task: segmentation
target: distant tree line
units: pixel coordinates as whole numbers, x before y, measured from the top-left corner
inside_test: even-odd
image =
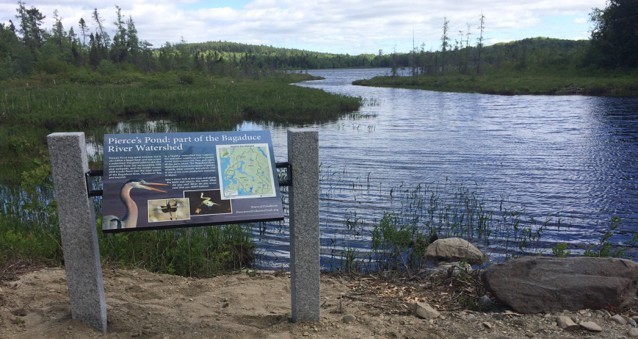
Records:
[[[609,0],[605,9],[594,8],[589,19],[594,25],[590,40],[569,40],[542,38],[530,38],[508,43],[500,43],[488,47],[484,46],[486,22],[484,14],[480,14],[477,32],[472,32],[470,23],[466,24],[466,31],[460,30],[457,39],[453,39],[450,32],[450,22],[444,17],[443,22],[440,49],[433,51],[426,51],[424,44],[419,47],[413,46],[413,50],[407,54],[392,54],[390,65],[395,75],[398,68],[410,68],[412,76],[447,74],[445,73],[476,74],[499,71],[527,71],[584,68],[618,69],[635,69],[638,65],[638,0]],[[478,34],[474,44],[469,43],[471,34]]]
[[[22,76],[40,72],[58,74],[74,69],[85,69],[106,72],[117,70],[136,70],[146,72],[185,71],[208,72],[212,74],[234,74],[238,72],[258,72],[277,69],[306,69],[360,67],[390,67],[390,56],[368,54],[350,55],[322,53],[300,50],[226,42],[187,43],[183,41],[176,43],[167,42],[158,48],[139,37],[133,18],[124,16],[120,7],[115,5],[116,20],[111,24],[105,22],[96,8],[87,19],[81,17],[76,27],[64,28],[57,11],[53,13],[54,25],[48,29],[42,27],[46,16],[35,7],[28,8],[24,2],[19,1],[15,19],[6,24],[0,23],[0,79]]]
[[[241,73],[252,74],[274,70],[367,67],[391,67],[395,75],[398,68],[408,68],[414,76],[450,73],[475,74],[498,70],[528,70],[536,68],[567,67],[634,68],[638,66],[638,0],[610,0],[605,9],[594,9],[590,18],[594,26],[590,40],[578,41],[538,38],[525,39],[516,42],[484,46],[486,19],[482,13],[474,32],[469,23],[453,39],[448,18],[443,19],[441,45],[427,51],[425,44],[414,46],[410,52],[385,54],[380,49],[378,54],[344,55],[219,41],[202,43],[168,42],[158,48],[139,37],[133,18],[124,16],[120,7],[115,5],[116,18],[112,25],[105,23],[96,8],[87,20],[81,18],[76,27],[64,28],[56,10],[53,14],[54,26],[48,29],[42,27],[45,16],[35,7],[28,8],[24,2],[19,1],[15,21],[0,25],[0,79],[23,76],[39,72],[59,74],[75,69],[95,70],[108,73],[118,70],[135,70],[144,72],[191,71],[225,75]]]

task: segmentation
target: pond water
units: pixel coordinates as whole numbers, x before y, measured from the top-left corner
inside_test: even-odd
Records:
[[[328,124],[305,126],[319,130],[321,174],[321,202],[322,262],[327,263],[342,251],[356,249],[364,253],[369,246],[371,228],[388,212],[405,211],[406,199],[397,199],[395,192],[421,184],[432,190],[454,193],[459,186],[468,188],[495,218],[505,210],[515,211],[521,227],[537,225],[542,226],[542,236],[536,250],[547,254],[556,243],[564,242],[575,248],[571,252],[579,252],[579,244],[597,243],[615,215],[621,218],[620,226],[612,240],[616,244],[627,244],[638,226],[638,99],[577,96],[507,96],[434,92],[430,91],[352,86],[351,81],[389,73],[388,69],[363,69],[359,70],[321,70],[308,72],[326,79],[306,82],[299,85],[363,98],[365,103],[356,118],[350,117]],[[287,254],[287,225],[260,227],[257,237],[263,266],[285,265]],[[276,157],[282,162],[286,160],[286,128],[245,122],[237,129],[268,129],[272,132]],[[496,242],[484,249],[497,253],[504,244]]]
[[[456,224],[479,224],[483,217],[494,221],[487,225],[491,232],[489,243],[472,232],[462,234],[495,258],[520,250],[549,253],[557,243],[567,243],[572,253],[582,253],[586,244],[596,244],[611,225],[612,217],[620,217],[620,224],[610,241],[619,246],[628,245],[638,226],[638,98],[614,98],[575,96],[506,96],[433,92],[429,91],[353,86],[351,81],[390,73],[388,69],[310,70],[325,79],[305,82],[297,85],[363,98],[364,104],[359,112],[330,123],[301,126],[318,130],[320,151],[320,215],[322,267],[337,267],[344,257],[367,258],[370,253],[372,230],[388,212],[399,216],[399,224],[413,224],[422,229],[434,226],[441,237],[456,234],[450,230]],[[257,247],[257,268],[287,268],[289,259],[288,223],[252,224]],[[276,161],[287,161],[287,127],[247,122],[237,126],[237,130],[266,129],[271,131]],[[122,123],[109,133],[168,132],[176,131],[169,121],[149,121],[138,126]],[[517,244],[528,235],[520,233],[525,229],[539,232],[541,238],[521,249]],[[88,152],[99,156],[101,146],[89,141]],[[638,251],[631,247],[627,253],[636,260]]]

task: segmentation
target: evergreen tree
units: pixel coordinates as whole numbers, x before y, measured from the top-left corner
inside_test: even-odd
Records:
[[[609,0],[606,9],[594,9],[589,18],[594,25],[591,35],[591,47],[589,53],[589,61],[599,66],[609,68],[634,68],[638,67],[638,1],[634,0]]]
[[[88,35],[88,29],[85,21],[82,17],[79,21],[79,26],[82,37],[82,45],[85,46],[86,46],[86,38]]]
[[[30,51],[25,46],[18,38],[15,27],[10,20],[10,24],[7,26],[0,22],[0,79],[5,79],[30,73],[33,69],[33,64]]]
[[[19,32],[21,35],[22,41],[31,51],[34,57],[36,57],[38,52],[44,41],[45,31],[40,28],[44,19],[46,18],[37,8],[33,7],[26,9],[24,2],[20,1],[18,3],[19,7],[17,10],[18,14],[16,16],[20,21],[20,27]]]
[[[128,52],[127,33],[124,21],[123,20],[120,7],[116,5],[116,20],[114,23],[116,26],[116,31],[113,37],[113,42],[111,46],[110,53],[111,60],[115,63],[121,63],[125,61],[128,57]]]
[[[448,34],[449,28],[449,20],[446,19],[448,18],[444,18],[443,31],[443,33],[441,39],[441,72],[443,73],[445,72],[446,60],[446,52],[449,46],[449,41],[450,39]]]
[[[481,13],[479,27],[478,26],[479,31],[479,35],[477,39],[477,47],[476,45],[477,53],[477,74],[480,74],[481,72],[482,55],[484,44],[484,39],[485,21],[485,17],[483,13]]]
[[[108,50],[110,46],[110,38],[107,32],[105,32],[100,15],[96,8],[95,8],[92,16],[97,25],[97,30],[94,36],[94,41],[96,49],[96,53],[98,65],[100,61],[108,57]]]
[[[135,26],[134,21],[130,15],[127,22],[126,35],[126,47],[128,51],[130,58],[130,62],[139,67],[143,65],[140,64],[141,60],[141,53],[140,42],[137,34],[137,30]]]

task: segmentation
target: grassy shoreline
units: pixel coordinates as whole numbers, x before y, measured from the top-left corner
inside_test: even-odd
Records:
[[[284,125],[291,124],[299,125],[332,121],[359,109],[363,99],[332,94],[319,90],[289,84],[317,78],[306,74],[274,73],[257,77],[220,77],[188,72],[173,72],[154,74],[119,72],[112,74],[89,73],[82,70],[60,76],[41,74],[19,79],[0,81],[0,198],[4,199],[0,207],[0,266],[0,271],[17,263],[43,263],[47,265],[63,265],[56,207],[52,192],[46,138],[49,133],[61,131],[81,131],[100,145],[103,134],[113,132],[118,123],[144,122],[151,120],[168,120],[172,126],[183,130],[200,131],[234,130],[237,125],[245,121],[266,121]],[[209,276],[251,265],[254,258],[254,245],[249,227],[240,224],[179,230],[161,230],[128,234],[112,234],[99,236],[104,264],[127,267],[143,267],[154,271],[191,276]],[[98,217],[98,230],[102,221]]]
[[[476,93],[506,95],[578,95],[624,97],[638,97],[638,73],[579,74],[570,72],[527,72],[507,72],[478,75],[464,75],[460,74],[442,75],[410,76],[403,77],[395,76],[381,76],[366,80],[357,80],[352,84],[366,86],[417,89],[447,92]]]
[[[64,76],[41,75],[14,80],[0,82],[0,172],[0,184],[16,184],[20,182],[23,173],[34,168],[34,161],[47,162],[46,136],[52,132],[69,131],[82,131],[99,143],[103,134],[112,132],[117,124],[121,122],[156,120],[168,120],[174,125],[185,130],[198,131],[234,130],[235,126],[245,121],[266,121],[278,124],[306,124],[332,121],[357,110],[361,104],[361,99],[328,93],[318,90],[289,84],[315,78],[305,74],[293,74],[275,73],[260,78],[238,77],[217,77],[188,72],[180,73],[173,72],[150,75],[138,73],[122,72],[110,75],[78,71]]]

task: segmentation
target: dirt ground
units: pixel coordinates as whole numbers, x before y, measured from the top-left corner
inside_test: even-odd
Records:
[[[630,338],[631,325],[614,322],[609,311],[593,311],[563,312],[575,321],[592,321],[602,327],[602,332],[593,332],[580,328],[565,331],[556,325],[557,314],[521,315],[502,309],[490,312],[471,311],[471,286],[455,283],[451,280],[432,278],[424,275],[395,277],[349,276],[323,274],[321,278],[321,323],[290,323],[290,276],[284,272],[244,272],[205,279],[200,279],[150,273],[143,270],[104,269],[104,280],[108,317],[108,333],[102,334],[72,319],[64,270],[59,268],[32,268],[0,279],[0,338],[250,338],[584,338]],[[416,316],[412,306],[416,301],[425,301],[439,310],[442,315],[435,319],[423,319]],[[624,314],[631,317],[631,311],[627,309]]]

